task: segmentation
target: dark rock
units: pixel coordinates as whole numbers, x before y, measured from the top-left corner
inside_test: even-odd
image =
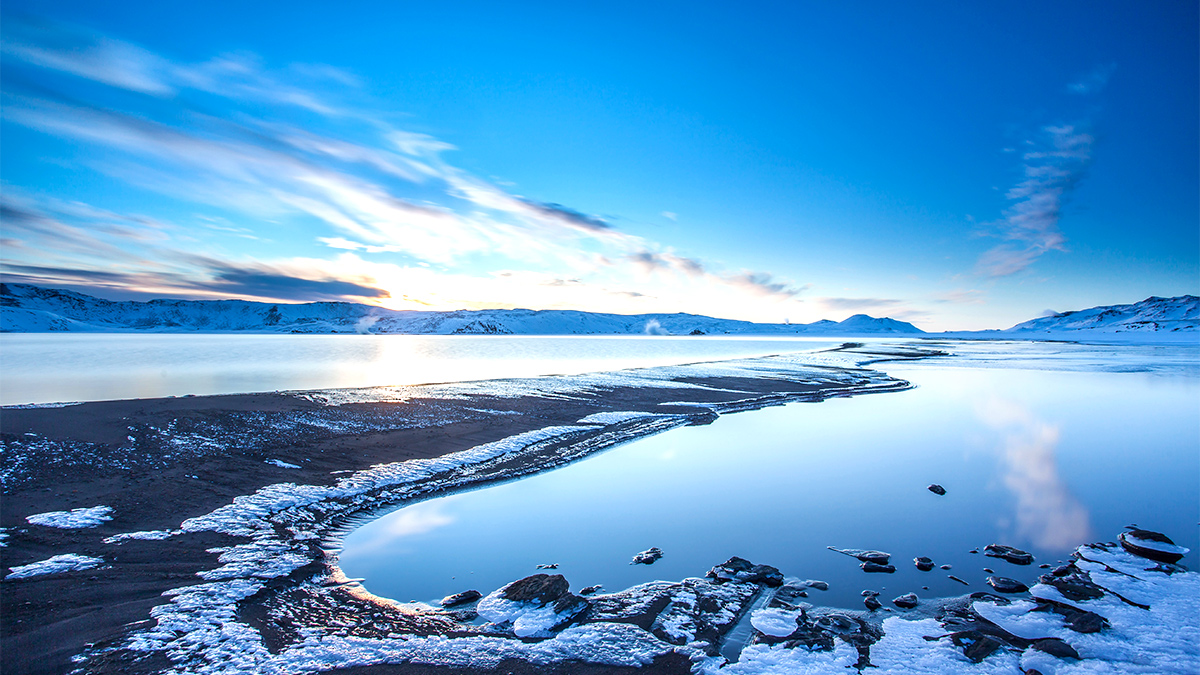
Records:
[[[972,554],[977,554],[979,553],[978,549],[972,549],[968,552]]]
[[[1022,565],[1029,565],[1035,560],[1032,554],[1010,546],[995,544],[990,544],[984,548],[985,555],[1003,559],[1013,564]]]
[[[583,588],[579,593],[584,596],[591,595],[597,592],[602,589],[602,585],[594,585]]]
[[[941,571],[942,570],[949,570],[953,568],[950,564],[944,564],[940,566]]]
[[[927,489],[931,492],[940,496],[946,494],[946,490],[941,485],[935,484],[930,484]]]
[[[479,617],[478,612],[472,609],[462,609],[458,610],[453,610],[446,612],[446,615],[452,619],[461,623],[473,621]]]
[[[631,564],[651,564],[663,557],[663,552],[658,547],[653,547],[637,554],[632,559]]]
[[[1011,600],[1005,597],[996,595],[992,593],[981,591],[971,593],[969,597],[973,600],[985,600],[997,605],[1006,606],[1011,604]]]
[[[1053,576],[1060,577],[1066,576],[1072,573],[1074,570],[1073,564],[1066,564],[1060,566],[1053,569],[1051,573]]]
[[[777,568],[768,565],[754,564],[744,559],[734,556],[724,563],[714,567],[707,573],[707,577],[722,580],[734,580],[753,583],[761,583],[771,587],[780,587],[783,582],[783,576]],[[815,582],[820,585],[824,582]],[[817,587],[815,583],[811,586]]]
[[[1110,626],[1109,622],[1103,617],[1093,612],[1079,610],[1067,615],[1064,619],[1064,625],[1074,631],[1082,633],[1096,633]]]
[[[544,605],[550,602],[556,601],[568,594],[569,584],[562,575],[536,574],[511,583],[505,587],[502,593],[503,598],[517,602],[532,601]]]
[[[1049,575],[1043,575],[1038,578],[1040,582],[1055,588],[1067,599],[1076,602],[1097,599],[1105,595],[1105,591],[1092,582],[1089,577],[1082,574],[1076,573],[1068,576],[1060,577]]]
[[[921,556],[914,558],[914,563],[917,568],[922,571],[931,571],[934,567],[934,563],[930,557]]]
[[[898,607],[906,609],[910,609],[917,606],[919,603],[919,599],[915,593],[909,593],[893,599],[893,603]]]
[[[983,570],[984,571],[989,574],[993,574],[996,572],[990,568],[984,567]]]
[[[1004,645],[994,637],[987,635],[981,634],[976,638],[965,645],[963,651],[964,655],[974,663],[978,663],[995,652]]]
[[[828,545],[828,549],[857,559],[861,562],[871,562],[880,565],[888,565],[890,558],[890,554],[882,551],[854,549],[839,549]]]
[[[1177,545],[1168,537],[1164,534],[1129,526],[1130,531],[1119,533],[1118,539],[1122,548],[1134,555],[1159,562],[1168,563],[1174,563],[1181,559],[1187,550]]]
[[[1016,593],[1023,593],[1029,590],[1028,586],[1021,582],[1007,577],[989,576],[986,581],[996,592],[1009,594]]]
[[[782,574],[777,568],[767,565],[759,564],[753,566],[748,572],[748,576],[744,579],[753,583],[762,583],[770,587],[778,587],[782,585],[784,578]]]
[[[864,597],[877,596],[881,594],[877,591],[869,590],[863,590],[860,594]]]
[[[954,575],[948,575],[948,578],[952,580],[960,583],[964,585],[970,585],[968,582]]]
[[[873,573],[893,573],[897,570],[892,564],[880,564],[870,561],[864,561],[860,566],[864,572]]]
[[[1076,650],[1070,645],[1064,641],[1058,638],[1041,638],[1033,641],[1032,646],[1033,648],[1059,658],[1069,658],[1078,660],[1081,658]]]
[[[865,597],[864,604],[868,610],[872,611],[876,611],[882,607],[881,603],[875,595],[870,595]]]
[[[535,567],[538,569],[556,569],[560,566],[556,563],[550,564],[540,564]]]
[[[453,607],[469,603],[479,599],[483,596],[478,590],[469,590],[448,596],[442,599],[441,604],[442,607]]]
[[[1048,569],[1051,567],[1048,563],[1044,563],[1039,565],[1039,568],[1044,569]]]
[[[829,591],[829,584],[826,582],[817,580],[819,581],[811,581],[807,582],[807,586],[822,591]]]

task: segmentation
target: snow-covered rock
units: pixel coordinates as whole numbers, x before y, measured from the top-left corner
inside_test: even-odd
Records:
[[[110,301],[71,291],[20,284],[0,284],[0,332],[90,331],[95,332],[219,332],[312,333],[572,335],[580,334],[618,335],[814,335],[919,334],[923,332],[909,323],[857,314],[841,322],[821,321],[811,324],[762,324],[689,314],[618,315],[567,310],[465,310],[444,312],[391,310],[369,305],[339,302],[321,302],[301,304],[276,304],[236,300],[208,301],[163,300],[139,301]]]

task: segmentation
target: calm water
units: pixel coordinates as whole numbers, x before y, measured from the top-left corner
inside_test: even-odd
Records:
[[[571,337],[511,336],[133,334],[0,334],[0,405],[274,391],[414,384],[577,373],[754,356],[828,348],[841,343],[835,338],[767,338],[600,336]]]
[[[986,589],[984,567],[1030,583],[1039,572],[1037,563],[1060,561],[1079,543],[1112,539],[1129,522],[1164,531],[1193,551],[1184,562],[1196,568],[1200,506],[1200,390],[1194,353],[1181,373],[1074,372],[911,364],[884,368],[919,385],[916,390],[775,408],[723,417],[711,426],[682,428],[622,446],[579,463],[527,479],[418,503],[379,518],[346,535],[339,562],[348,577],[361,577],[370,592],[402,601],[431,601],[471,587],[485,593],[534,572],[537,564],[556,562],[575,590],[598,583],[613,591],[651,580],[703,575],[709,567],[734,555],[779,567],[786,575],[827,580],[832,590],[813,593],[816,603],[858,608],[863,588],[884,592],[886,599],[911,591],[928,598]],[[863,574],[855,560],[826,550],[826,546],[890,551],[898,573]],[[1027,568],[967,552],[997,541],[1033,551],[1038,562]],[[630,556],[653,545],[662,548],[666,556],[652,566],[630,566]],[[923,554],[953,570],[916,571],[911,559]],[[941,483],[949,493],[942,498],[925,490],[928,483]],[[970,581],[970,589],[946,578],[950,572]]]

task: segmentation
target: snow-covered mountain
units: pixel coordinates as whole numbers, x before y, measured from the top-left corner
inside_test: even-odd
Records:
[[[110,301],[75,292],[21,284],[0,284],[0,332],[88,331],[93,332],[219,332],[434,334],[504,334],[527,335],[613,334],[685,335],[735,334],[742,335],[829,335],[922,334],[921,330],[908,323],[892,319],[855,315],[841,322],[821,321],[811,324],[762,324],[687,314],[618,315],[565,310],[466,310],[446,312],[400,311],[353,303],[323,302],[300,304],[275,304],[237,300],[207,301],[160,300],[145,301]]]
[[[1052,333],[1082,331],[1096,333],[1200,331],[1200,298],[1191,294],[1172,298],[1151,297],[1134,304],[1103,306],[1082,310],[1066,312],[1022,322],[1002,332],[1009,333]]]

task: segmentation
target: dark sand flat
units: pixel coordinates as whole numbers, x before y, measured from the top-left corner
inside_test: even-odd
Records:
[[[705,424],[720,413],[787,402],[902,389],[909,384],[871,370],[788,366],[747,375],[674,374],[667,382],[701,384],[703,388],[649,387],[630,384],[569,386],[567,394],[491,395],[486,390],[439,398],[446,388],[408,388],[403,400],[325,405],[320,397],[295,392],[95,402],[60,407],[6,408],[1,412],[5,478],[0,524],[8,532],[2,571],[69,552],[104,559],[98,568],[0,581],[0,620],[3,673],[122,672],[155,672],[171,664],[163,652],[137,653],[120,648],[132,633],[154,626],[151,609],[167,602],[162,593],[203,582],[198,574],[222,566],[211,549],[245,543],[246,538],[210,531],[179,534],[163,540],[103,541],[116,534],[179,528],[184,520],[207,514],[265,486],[283,483],[324,486],[374,465],[442,456],[547,427],[572,425],[588,415],[612,410],[674,415],[672,423]],[[334,589],[320,598],[298,597],[297,585],[330,572],[316,541],[303,550],[313,561],[283,578],[269,580],[264,590],[239,604],[239,619],[259,630],[270,650],[286,646],[302,625],[319,625],[322,621],[363,622],[349,633],[373,636],[389,633],[458,634],[466,628],[443,616],[406,614],[350,588]],[[524,474],[577,458],[648,430],[616,424],[576,433],[569,443],[514,457],[471,480],[480,482]],[[408,664],[348,669],[343,673],[619,673],[631,669],[608,666],[541,666],[509,661],[493,672]],[[112,507],[112,519],[89,529],[62,529],[28,524],[28,515],[101,505]],[[671,654],[636,672],[684,673],[689,669],[686,658]],[[886,354],[889,359],[926,356],[929,350]],[[329,531],[344,521],[344,514],[320,526]],[[294,615],[294,627],[270,618]],[[70,659],[86,651],[91,657],[74,665]],[[300,467],[288,468],[269,463],[274,459]]]

